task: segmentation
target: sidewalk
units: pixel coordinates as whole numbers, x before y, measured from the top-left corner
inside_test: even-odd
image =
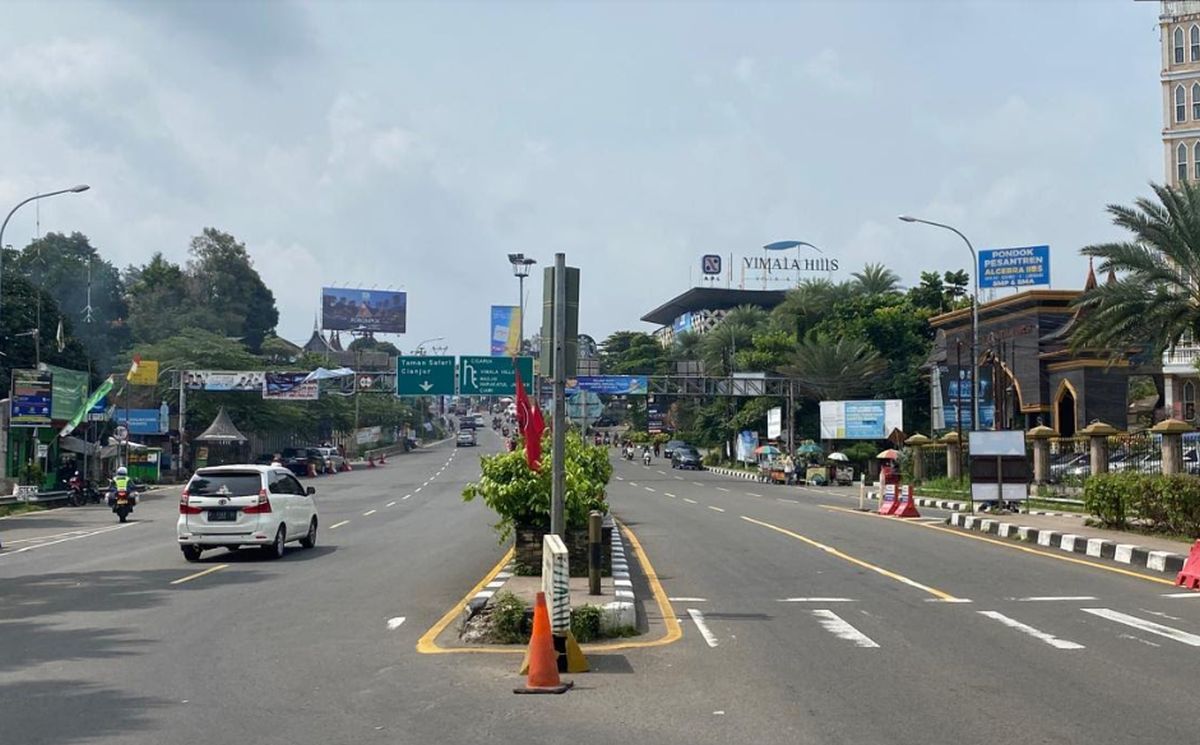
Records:
[[[1086,515],[1068,515],[1020,514],[987,516],[954,512],[947,521],[950,526],[1076,553],[1106,559],[1174,577],[1182,568],[1193,543],[1163,537],[1092,527],[1085,524]]]

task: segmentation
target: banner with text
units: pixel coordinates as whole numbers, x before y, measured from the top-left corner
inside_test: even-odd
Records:
[[[520,306],[492,305],[491,310],[490,354],[494,356],[513,356],[519,352],[520,318]]]
[[[886,439],[891,432],[896,429],[903,430],[903,402],[899,400],[859,400],[855,401],[820,401],[820,439],[830,440],[853,439]]]
[[[185,387],[190,390],[196,390],[226,392],[236,391],[247,392],[262,392],[266,373],[261,371],[218,371],[194,370],[183,372],[183,379]]]
[[[1050,284],[1050,249],[1048,245],[979,250],[978,269],[979,285],[980,289],[1011,287],[1019,287]]]
[[[262,398],[270,400],[317,400],[319,396],[319,385],[317,381],[303,382],[308,373],[303,372],[268,372],[264,374],[262,389]]]

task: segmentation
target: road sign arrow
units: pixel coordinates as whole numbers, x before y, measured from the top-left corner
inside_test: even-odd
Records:
[[[428,392],[432,387],[433,389],[433,384],[427,381],[425,381],[418,385],[423,391]]]

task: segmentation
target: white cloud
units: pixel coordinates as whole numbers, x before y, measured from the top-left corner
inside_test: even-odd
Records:
[[[864,74],[852,72],[842,61],[839,54],[833,49],[826,47],[805,61],[800,69],[803,77],[833,92],[865,95],[870,92],[870,80]]]

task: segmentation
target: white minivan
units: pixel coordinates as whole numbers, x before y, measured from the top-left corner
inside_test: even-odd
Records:
[[[288,469],[277,466],[251,465],[225,465],[198,469],[186,485],[180,499],[176,536],[187,561],[197,561],[205,549],[223,547],[232,550],[246,545],[259,546],[273,559],[284,555],[286,542],[297,541],[306,549],[316,546],[318,522],[312,487],[305,488]]]

